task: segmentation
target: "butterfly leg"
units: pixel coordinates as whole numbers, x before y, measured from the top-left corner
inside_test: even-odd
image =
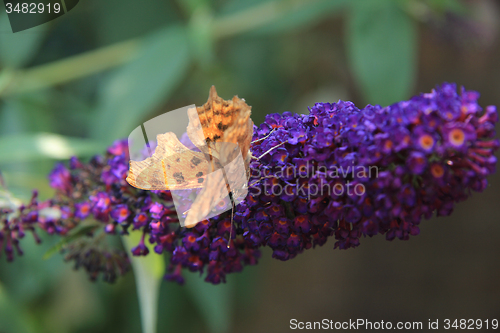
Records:
[[[232,233],[234,221],[234,212],[235,206],[233,194],[233,190],[230,188],[230,184],[229,182],[224,168],[221,168],[225,182],[227,187],[228,193],[229,198],[231,202],[231,224],[230,231],[228,239],[227,248],[231,248],[230,247],[232,237]]]
[[[268,175],[270,176],[265,176],[260,178],[253,183],[248,186],[249,188],[257,184],[262,180],[268,178],[275,178],[275,175]]]
[[[233,196],[231,191],[229,194],[229,195],[231,202],[232,207],[231,210],[231,224],[229,236],[228,241],[227,248],[230,248],[230,244],[232,237],[232,232],[234,221],[234,210],[235,208]]]

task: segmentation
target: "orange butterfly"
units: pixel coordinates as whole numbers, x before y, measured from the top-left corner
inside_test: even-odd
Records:
[[[194,151],[189,149],[179,141],[173,132],[157,135],[157,146],[153,155],[142,161],[130,161],[129,173],[126,180],[133,187],[148,190],[169,190],[202,189],[190,207],[184,223],[186,227],[193,227],[200,221],[206,218],[219,202],[228,196],[234,205],[233,199],[246,194],[251,154],[249,150],[253,133],[253,122],[250,117],[251,109],[244,101],[236,96],[231,100],[224,100],[217,95],[216,89],[213,85],[210,90],[208,101],[203,106],[194,108],[188,110],[189,123],[186,130],[188,136],[191,141],[200,151]]]

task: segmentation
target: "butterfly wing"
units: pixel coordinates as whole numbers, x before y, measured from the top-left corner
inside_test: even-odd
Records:
[[[234,96],[232,100],[225,100],[218,96],[215,88],[213,85],[210,90],[208,101],[202,106],[188,110],[189,123],[187,129],[187,133],[190,139],[201,151],[214,157],[220,160],[223,165],[226,165],[236,157],[230,146],[221,146],[217,143],[237,143],[240,147],[246,166],[248,166],[250,158],[248,155],[252,136],[253,136],[253,122],[250,117],[251,113],[251,107],[247,105],[244,100]]]
[[[187,110],[189,121],[186,132],[189,138],[193,144],[203,152],[208,153],[207,146],[207,142],[206,142],[203,130],[198,113],[197,108],[192,108]]]
[[[158,144],[153,155],[142,161],[130,161],[129,173],[126,180],[130,185],[140,189],[151,190],[171,190],[180,189],[201,188],[209,171],[209,164],[203,153],[193,151],[184,146],[177,138],[173,132],[157,135],[157,140]]]
[[[174,133],[160,134],[157,139],[158,145],[153,156],[142,161],[131,161],[127,180],[132,186],[147,190],[169,190],[202,188],[189,210],[185,222],[185,227],[192,227],[212,213],[215,207],[232,192],[234,197],[246,196],[247,180],[244,169],[248,169],[250,158],[249,148],[253,132],[253,123],[250,118],[251,108],[244,101],[235,96],[232,100],[224,100],[218,96],[214,86],[212,86],[207,103],[200,107],[188,110],[189,123],[187,129],[187,133],[191,141],[202,152],[194,152],[185,147],[177,138]]]
[[[244,161],[240,153],[230,163],[211,173],[207,176],[205,185],[191,206],[184,223],[186,227],[194,227],[200,221],[212,216],[217,215],[225,211],[220,209],[225,207],[224,201],[231,202],[225,198],[228,197],[230,192],[233,194],[232,198],[236,204],[242,201],[248,192],[248,180]],[[240,148],[235,144],[226,143],[226,145],[230,145],[237,150]]]
[[[234,113],[235,119],[226,130],[222,138],[222,142],[233,143],[238,144],[245,163],[247,169],[250,161],[250,146],[253,133],[253,122],[250,117],[251,111],[251,107],[247,105],[244,101],[234,96],[232,101],[235,110]],[[234,152],[230,145],[223,145],[220,150],[221,161],[225,166],[232,161],[239,154]]]
[[[222,200],[229,195],[224,175],[221,169],[209,174],[206,179],[205,185],[192,204],[184,223],[184,226],[188,228],[194,227],[199,222],[207,217],[215,206]]]
[[[250,118],[251,108],[245,101],[234,96],[232,100],[224,100],[218,96],[214,86],[212,86],[207,103],[195,110],[188,111],[190,121],[187,132],[192,142],[199,147],[201,151],[210,154],[216,161],[214,169],[218,169],[207,177],[205,186],[192,204],[185,222],[185,227],[192,227],[207,216],[221,200],[228,196],[231,190],[233,197],[245,197],[247,192],[247,180],[246,173],[250,160],[249,148],[253,132],[253,123]],[[225,175],[221,170],[224,168]]]

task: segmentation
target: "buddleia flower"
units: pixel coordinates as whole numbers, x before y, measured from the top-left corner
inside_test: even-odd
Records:
[[[51,186],[57,191],[51,200],[39,203],[34,198],[31,204],[18,208],[16,218],[11,218],[12,211],[3,210],[0,222],[0,246],[11,260],[20,240],[28,230],[35,236],[38,229],[70,239],[62,248],[66,258],[87,271],[92,279],[100,277],[111,282],[129,270],[129,259],[121,250],[109,248],[103,241],[110,237],[126,236],[131,232],[141,232],[140,242],[127,254],[137,256],[168,254],[169,264],[164,279],[182,284],[184,270],[201,273],[207,282],[217,284],[226,281],[227,274],[243,271],[244,266],[257,264],[261,255],[260,248],[268,245],[273,251],[272,256],[279,260],[289,260],[308,249],[323,245],[332,237],[332,248],[347,249],[359,246],[362,238],[383,235],[388,240],[398,239],[406,240],[419,234],[421,221],[434,215],[443,216],[451,214],[456,203],[469,197],[473,191],[481,192],[487,187],[487,177],[495,171],[496,159],[493,154],[500,147],[493,128],[499,117],[494,106],[480,107],[478,103],[479,94],[446,83],[429,92],[386,107],[369,105],[360,109],[350,102],[316,103],[307,114],[269,114],[260,126],[255,126],[251,151],[254,158],[250,165],[249,194],[235,209],[199,223],[192,229],[180,227],[170,191],[143,191],[130,186],[125,180],[129,161],[127,140],[116,141],[103,156],[95,156],[87,164],[73,157],[68,166],[58,163],[49,176]],[[47,217],[38,213],[44,208],[57,209],[59,215]]]

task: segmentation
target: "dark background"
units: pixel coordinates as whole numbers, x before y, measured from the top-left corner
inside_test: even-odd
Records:
[[[64,160],[74,153],[84,158],[103,151],[113,140],[125,136],[143,120],[189,104],[203,104],[213,83],[225,100],[237,94],[252,105],[253,120],[258,125],[267,113],[288,111],[304,113],[316,102],[351,100],[362,108],[366,103],[386,105],[429,90],[446,80],[481,92],[480,105],[500,105],[500,7],[497,1],[394,0],[368,1],[281,1],[276,7],[267,1],[234,0],[202,1],[180,1],[82,0],[71,12],[47,24],[12,35],[5,12],[0,15],[0,167],[13,194],[25,200],[33,188],[39,188],[44,199],[52,195],[46,177],[55,160]],[[228,277],[228,284],[213,287],[191,275],[184,287],[163,281],[159,306],[159,332],[286,332],[292,317],[300,321],[366,319],[373,321],[421,321],[451,319],[500,319],[500,226],[499,221],[500,175],[490,176],[490,186],[482,193],[474,193],[470,199],[457,205],[453,215],[422,222],[420,235],[407,241],[386,241],[383,236],[362,239],[360,247],[345,251],[333,250],[333,241],[304,253],[285,263],[271,258],[271,252],[265,249],[260,264]],[[112,285],[89,282],[84,272],[75,272],[57,255],[43,261],[43,253],[57,240],[47,236],[39,247],[28,237],[23,243],[26,254],[10,265],[0,259],[0,332],[140,332],[140,317],[133,273]]]

